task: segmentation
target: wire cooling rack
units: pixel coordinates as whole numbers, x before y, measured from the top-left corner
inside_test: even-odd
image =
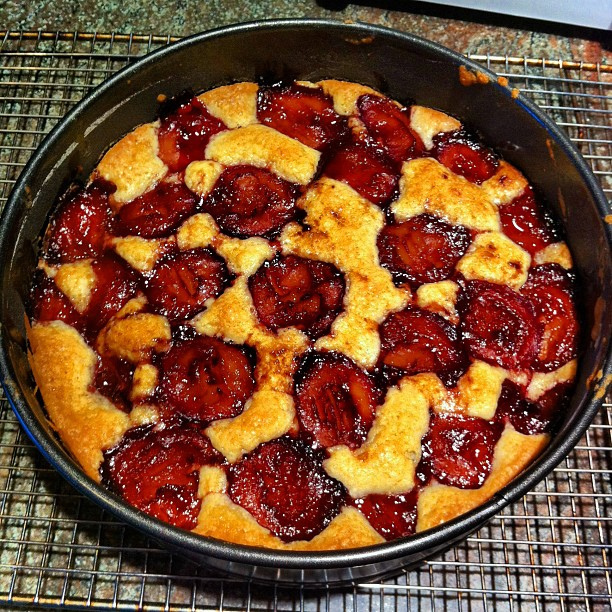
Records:
[[[320,591],[258,587],[245,580],[223,578],[167,553],[75,492],[42,458],[29,441],[2,396],[0,411],[0,608],[32,610],[47,607],[66,609],[174,610],[394,610],[609,610],[612,603],[612,580],[610,564],[611,500],[612,404],[605,404],[579,445],[545,481],[456,548],[395,579],[376,584],[360,584],[347,589]],[[0,207],[5,203],[13,183],[39,142],[61,117],[94,86],[138,56],[172,41],[170,37],[0,32]],[[612,193],[612,68],[602,65],[489,55],[472,57],[504,77],[547,111],[568,133],[593,168],[608,194]]]

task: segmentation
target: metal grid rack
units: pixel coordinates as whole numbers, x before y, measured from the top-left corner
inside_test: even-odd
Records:
[[[389,581],[328,591],[288,590],[260,587],[243,580],[227,579],[174,557],[77,494],[42,458],[23,433],[4,397],[0,398],[0,608],[33,609],[39,608],[145,610],[395,610],[426,609],[465,610],[608,610],[612,604],[612,570],[610,566],[611,500],[612,403],[605,404],[579,445],[544,482],[455,549]],[[70,108],[98,83],[138,56],[173,40],[169,37],[116,35],[0,32],[0,209],[5,203],[12,185],[40,140]],[[489,55],[472,57],[508,79],[549,113],[567,132],[594,169],[608,194],[612,193],[612,68],[603,65]]]

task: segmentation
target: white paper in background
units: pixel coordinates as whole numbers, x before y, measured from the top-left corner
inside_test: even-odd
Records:
[[[439,0],[425,0],[429,2],[498,13],[541,20],[558,22],[570,25],[584,26],[607,30],[612,29],[612,0],[455,0],[451,1]]]

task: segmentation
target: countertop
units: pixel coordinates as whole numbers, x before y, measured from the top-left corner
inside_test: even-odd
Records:
[[[339,0],[248,0],[244,2],[229,0],[146,2],[142,0],[38,0],[7,0],[0,4],[0,27],[9,30],[34,30],[130,33],[137,34],[157,33],[166,35],[183,36],[234,23],[271,18],[293,18],[302,17],[357,21],[381,25],[423,36],[462,53],[484,54],[496,50],[512,56],[571,60],[612,65],[612,53],[609,40],[609,32],[449,7],[424,2],[383,0],[362,1],[352,4]]]

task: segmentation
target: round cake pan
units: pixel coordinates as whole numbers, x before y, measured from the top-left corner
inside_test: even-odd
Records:
[[[380,578],[428,558],[459,541],[534,486],[558,464],[584,433],[596,412],[611,374],[609,343],[612,327],[612,263],[610,247],[612,228],[602,221],[608,205],[599,185],[581,156],[551,119],[521,95],[517,97],[489,71],[458,54],[415,36],[373,26],[314,20],[282,20],[237,25],[200,34],[154,52],[116,74],[75,107],[47,137],[23,171],[4,210],[0,227],[1,318],[2,332],[0,367],[7,395],[19,420],[40,451],[75,488],[128,524],[183,555],[220,570],[259,581],[289,584],[330,585]],[[367,548],[336,552],[312,553],[283,552],[234,545],[184,532],[139,512],[85,476],[59,442],[46,418],[27,360],[24,321],[24,299],[36,263],[40,235],[58,195],[73,181],[85,179],[107,147],[138,124],[151,121],[157,112],[159,95],[173,96],[188,88],[198,91],[238,81],[297,79],[316,81],[327,77],[364,83],[404,103],[414,102],[448,112],[476,131],[507,160],[522,170],[563,222],[579,278],[583,341],[576,389],[570,405],[548,448],[528,469],[481,507],[439,527],[407,538]],[[471,87],[459,76],[461,66],[479,76]]]

